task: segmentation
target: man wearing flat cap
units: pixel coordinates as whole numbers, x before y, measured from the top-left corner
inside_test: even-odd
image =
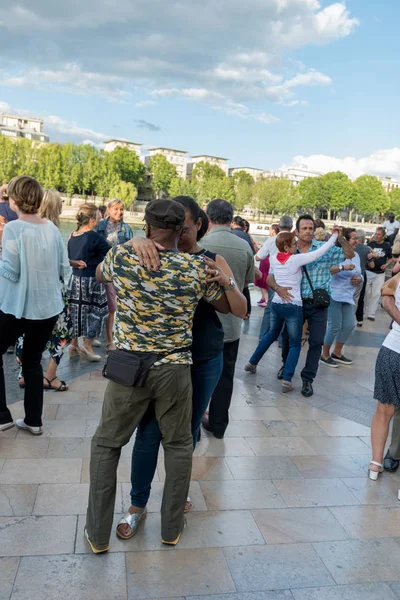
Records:
[[[142,267],[132,245],[118,245],[112,248],[97,269],[97,277],[101,282],[114,282],[117,298],[115,341],[117,350],[132,354],[150,353],[155,360],[148,371],[142,387],[124,385],[109,381],[105,394],[100,424],[92,440],[90,470],[90,490],[85,535],[94,553],[107,552],[113,520],[116,488],[116,472],[122,446],[127,444],[149,406],[153,405],[162,436],[165,460],[166,475],[161,513],[162,542],[173,546],[178,542],[184,523],[184,509],[190,481],[193,445],[191,430],[192,393],[190,363],[191,330],[194,313],[200,298],[215,303],[223,294],[223,289],[215,282],[208,282],[204,263],[200,257],[178,251],[178,244],[185,218],[185,211],[182,205],[171,200],[156,200],[148,203],[145,213],[146,236],[164,248],[160,253],[160,268],[156,271]]]

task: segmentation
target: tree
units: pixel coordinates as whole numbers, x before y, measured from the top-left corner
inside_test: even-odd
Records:
[[[308,211],[315,215],[317,208],[328,208],[329,200],[326,187],[324,184],[322,176],[318,177],[308,177],[301,181],[299,185],[299,192],[300,206],[303,211]]]
[[[232,184],[234,192],[234,205],[237,210],[241,210],[245,207],[251,203],[252,193],[252,187],[254,183],[254,179],[251,175],[244,171],[239,171],[234,173],[232,177]]]
[[[197,181],[194,182],[197,200],[201,203],[217,198],[221,198],[229,202],[234,203],[234,199],[235,197],[231,179],[224,175],[224,177],[215,176]]]
[[[125,208],[129,209],[134,202],[137,195],[137,190],[133,184],[133,183],[120,180],[110,191],[110,196],[120,199],[124,203]]]
[[[195,187],[193,183],[180,177],[175,177],[171,182],[170,186],[168,191],[171,198],[182,195],[192,197],[196,200],[196,191]]]
[[[395,188],[390,191],[388,195],[390,203],[390,209],[396,216],[400,216],[400,188]]]
[[[145,167],[139,158],[136,152],[132,151],[127,148],[117,146],[112,152],[105,153],[105,158],[113,164],[115,170],[121,179],[127,182],[132,182],[137,188],[143,181],[145,171]]]
[[[235,188],[240,184],[245,183],[250,187],[253,183],[254,185],[254,180],[252,176],[248,173],[245,171],[241,170],[234,173],[232,177],[233,184]]]
[[[152,185],[154,191],[157,197],[167,193],[170,187],[172,180],[177,177],[176,169],[166,158],[166,157],[160,154],[156,154],[150,158],[148,167],[151,175]]]
[[[37,177],[44,188],[60,190],[64,190],[63,183],[62,145],[54,143],[56,144],[46,144],[40,147],[37,154],[38,158],[38,166]]]
[[[354,199],[354,191],[352,182],[347,175],[339,171],[334,172],[329,172],[321,177],[321,184],[324,190],[324,198],[326,198],[327,206],[325,207],[331,211],[338,212],[346,208],[350,208],[352,206]]]
[[[273,179],[271,182],[271,201],[273,202],[274,206],[273,212],[280,214],[292,215],[296,213],[299,203],[299,191],[297,186],[293,185],[293,183],[286,179]]]
[[[192,181],[202,181],[212,179],[223,179],[227,177],[225,172],[221,168],[216,165],[211,164],[205,161],[201,161],[196,163],[193,169],[191,176]]]
[[[369,175],[363,175],[355,180],[354,185],[355,192],[354,203],[355,210],[368,216],[376,213],[380,214],[386,212],[388,209],[390,204],[390,200],[384,189],[382,184],[377,177]]]

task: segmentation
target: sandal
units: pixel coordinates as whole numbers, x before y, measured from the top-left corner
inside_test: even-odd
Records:
[[[110,342],[106,344],[106,348],[107,352],[111,350],[116,350],[116,346],[115,346],[114,342]]]
[[[368,472],[369,478],[370,480],[375,481],[378,479],[380,473],[382,473],[384,469],[382,464],[372,460],[370,461],[370,465],[374,465],[380,468],[379,469],[378,471],[375,471],[369,468]]]
[[[245,317],[244,316],[243,320],[246,321],[250,319],[250,313],[247,313]]]
[[[358,328],[362,328],[363,327],[363,323],[362,322],[358,322],[357,325]]]
[[[75,357],[79,357],[80,355],[79,349],[75,346],[71,344],[69,346],[69,357],[71,358]]]
[[[293,391],[294,388],[292,382],[286,381],[282,381],[282,393],[287,393]]]
[[[187,500],[185,505],[184,514],[185,514],[193,510],[194,506],[192,502],[190,497],[188,495]]]
[[[23,378],[20,378],[18,384],[20,389],[25,389],[25,381],[24,383]]]
[[[132,538],[136,533],[138,529],[139,524],[141,520],[146,518],[147,514],[147,509],[146,507],[139,513],[134,513],[132,514],[128,512],[125,517],[121,518],[117,525],[116,531],[116,535],[121,539],[127,540]],[[130,532],[125,534],[119,529],[120,525],[126,525],[130,528]]]
[[[59,378],[57,376],[50,380],[46,377],[42,378],[47,382],[48,385],[43,384],[43,389],[46,390],[50,390],[58,392],[63,392],[69,390],[68,386],[65,381],[61,380],[60,379],[60,384],[57,388],[57,386],[53,386],[51,385],[53,381],[54,381]]]

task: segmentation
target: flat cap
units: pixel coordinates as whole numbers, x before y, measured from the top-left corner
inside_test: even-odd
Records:
[[[153,200],[148,203],[145,210],[145,219],[146,223],[153,227],[160,229],[167,229],[176,231],[180,231],[183,227],[185,219],[185,210],[183,206],[177,202],[172,200],[161,199],[159,200]]]

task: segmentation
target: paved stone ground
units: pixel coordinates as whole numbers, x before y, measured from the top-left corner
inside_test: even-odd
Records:
[[[229,428],[223,441],[204,436],[196,449],[193,465],[191,495],[195,506],[177,549],[160,546],[160,506],[164,475],[162,457],[154,482],[147,521],[134,539],[124,542],[112,536],[110,553],[99,556],[91,555],[82,535],[87,500],[89,444],[99,417],[105,383],[94,365],[73,365],[66,375],[81,374],[71,382],[71,392],[45,394],[45,433],[40,439],[13,428],[0,436],[0,600],[126,600],[169,598],[197,600],[388,600],[400,599],[400,512],[397,499],[400,476],[384,474],[376,484],[367,479],[366,470],[370,458],[369,425],[374,406],[372,391],[376,355],[389,321],[382,313],[377,322],[357,331],[346,353],[355,358],[353,368],[321,369],[315,385],[315,395],[308,402],[299,394],[300,382],[295,378],[296,391],[288,396],[281,395],[276,373],[280,363],[277,344],[264,358],[258,376],[243,373],[243,367],[256,343],[261,310],[257,309],[244,329]],[[119,483],[115,510],[117,519],[129,505],[129,485],[130,445],[124,449],[118,473]],[[11,406],[15,419],[23,414],[20,400]]]

